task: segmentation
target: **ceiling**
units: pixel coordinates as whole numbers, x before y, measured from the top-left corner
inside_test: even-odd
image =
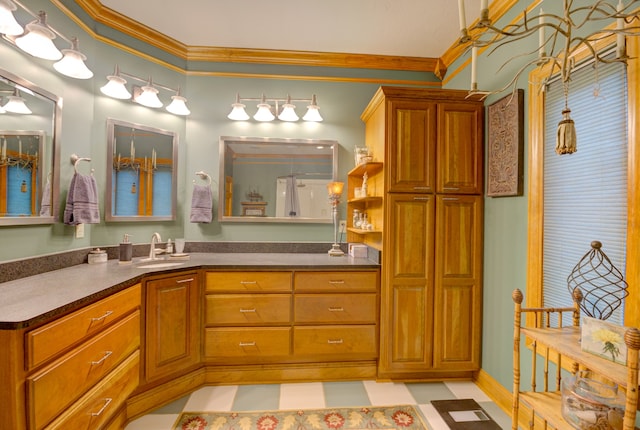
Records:
[[[101,0],[101,4],[188,46],[305,51],[329,53],[360,54],[439,58],[453,45],[459,36],[458,2],[451,0],[293,0],[186,0],[167,2],[152,0]],[[473,22],[479,15],[479,0],[467,0],[466,5],[466,23]]]

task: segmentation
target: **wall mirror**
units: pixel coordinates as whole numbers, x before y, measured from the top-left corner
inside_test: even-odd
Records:
[[[59,200],[59,173],[58,169],[60,152],[59,138],[61,119],[61,99],[53,94],[10,72],[0,69],[0,225],[48,224],[56,222]]]
[[[107,191],[105,201],[105,221],[159,221],[174,220],[176,216],[177,146],[177,133],[114,119],[107,119],[107,130],[108,153],[107,160]]]
[[[220,138],[219,200],[218,221],[249,222],[326,223],[332,223],[332,212],[327,190],[327,182],[336,181],[339,143],[333,140],[232,137],[225,136]]]

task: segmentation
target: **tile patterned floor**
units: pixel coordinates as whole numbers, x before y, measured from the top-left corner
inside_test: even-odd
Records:
[[[324,382],[204,387],[170,404],[156,410],[130,423],[125,430],[171,430],[181,411],[234,411],[306,409],[317,408],[371,406],[378,406],[398,404],[410,404],[417,405],[431,430],[449,430],[447,426],[430,403],[433,400],[473,398],[503,429],[509,429],[511,425],[510,418],[496,405],[472,382],[396,383],[378,383],[374,381],[356,381],[354,382]]]

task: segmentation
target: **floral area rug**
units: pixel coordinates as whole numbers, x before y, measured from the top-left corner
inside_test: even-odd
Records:
[[[246,412],[183,412],[174,425],[174,430],[358,430],[363,429],[388,430],[424,430],[428,428],[424,423],[420,414],[413,406],[407,405],[376,407],[338,408],[306,410]]]

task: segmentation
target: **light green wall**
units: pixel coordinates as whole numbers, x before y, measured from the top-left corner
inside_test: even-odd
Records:
[[[205,170],[217,181],[218,175],[218,137],[229,135],[334,139],[340,143],[339,177],[344,179],[353,165],[352,147],[363,144],[365,127],[359,117],[379,85],[374,83],[360,84],[315,80],[283,79],[257,79],[209,76],[188,76],[93,39],[48,1],[30,0],[24,2],[33,11],[46,10],[50,24],[68,37],[79,36],[81,50],[88,56],[87,64],[94,72],[94,78],[86,81],[67,78],[54,71],[49,61],[33,58],[4,42],[0,43],[0,56],[4,68],[63,98],[60,197],[63,204],[73,171],[69,158],[72,153],[91,158],[100,193],[101,219],[104,220],[104,195],[106,187],[106,121],[109,117],[177,132],[179,137],[178,192],[177,220],[169,222],[138,223],[132,222],[115,222],[85,225],[85,238],[74,239],[74,228],[61,224],[21,227],[2,227],[3,243],[13,243],[0,249],[0,262],[92,246],[116,245],[125,233],[131,234],[133,243],[148,243],[153,232],[160,232],[163,239],[181,237],[196,241],[290,241],[331,242],[333,236],[331,224],[234,224],[230,223],[192,224],[189,219],[192,180],[196,171]],[[112,99],[101,94],[99,88],[106,83],[106,76],[113,73],[116,64],[125,72],[144,78],[150,76],[159,84],[173,88],[181,87],[192,113],[187,119],[159,110],[149,109],[130,102]],[[263,93],[273,97],[307,98],[316,93],[324,123],[281,123],[232,122],[226,118],[237,93],[249,97],[258,97]],[[254,67],[262,73],[273,72],[276,76],[319,73],[319,69],[277,66],[270,69],[263,65]],[[236,65],[244,73],[251,72],[251,66]],[[214,182],[214,206],[217,214],[217,188]],[[161,90],[160,98],[168,101],[170,94]],[[388,77],[394,73],[380,70],[380,76]],[[235,66],[227,63],[224,71],[232,71]],[[344,74],[353,75],[358,71],[344,69]],[[343,215],[345,210],[342,202],[340,210]]]

